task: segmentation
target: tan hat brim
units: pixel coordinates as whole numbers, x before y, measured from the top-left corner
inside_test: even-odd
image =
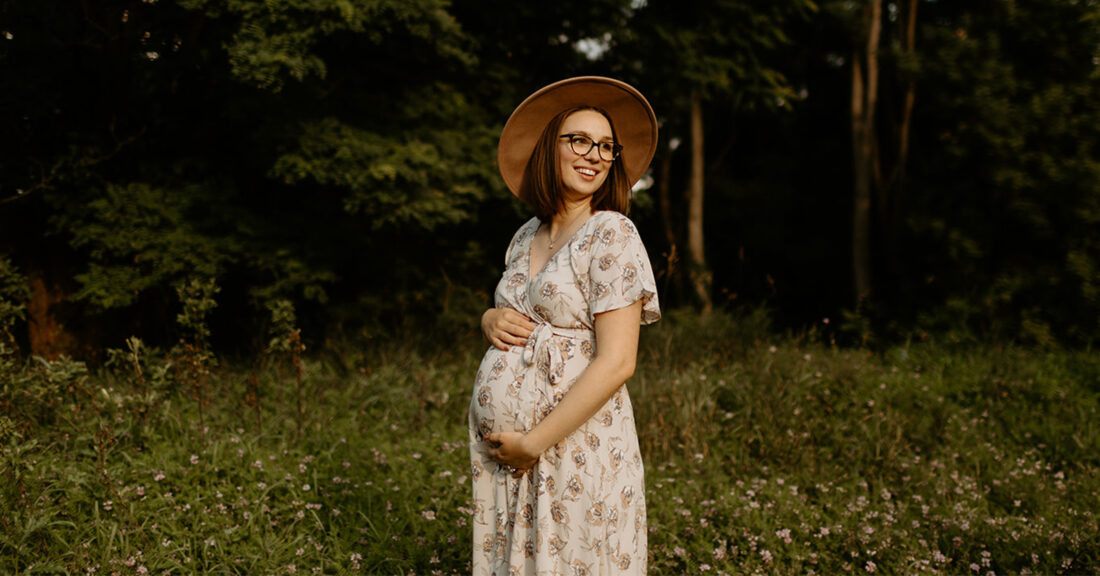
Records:
[[[623,164],[631,187],[643,176],[655,153],[657,142],[657,121],[651,106],[638,90],[625,83],[611,78],[592,76],[584,76],[562,80],[544,87],[526,98],[510,116],[502,132],[498,148],[498,165],[505,183],[511,192],[518,197],[527,164],[538,139],[550,120],[561,111],[577,106],[592,106],[604,110],[610,117],[615,129],[618,142],[623,148],[619,159]]]

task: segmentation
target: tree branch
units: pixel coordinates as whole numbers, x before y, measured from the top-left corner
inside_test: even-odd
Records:
[[[0,198],[0,205],[26,198],[36,192],[51,188],[53,182],[64,167],[68,164],[67,159],[62,159],[55,162],[48,171],[42,169],[37,183],[25,189],[17,189],[16,195]],[[115,147],[110,151],[97,157],[86,158],[74,163],[74,167],[81,168],[94,166],[109,160],[117,155],[127,146],[137,141],[145,135],[147,126],[143,126],[138,132],[121,140],[115,139]],[[115,138],[113,121],[110,127],[111,138]]]

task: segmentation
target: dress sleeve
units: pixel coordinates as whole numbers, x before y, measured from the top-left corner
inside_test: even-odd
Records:
[[[537,218],[534,218],[524,223],[514,234],[506,250],[504,262],[506,269],[513,265],[513,260],[525,256],[519,248],[519,246],[526,238],[526,236],[531,234],[533,226],[537,230]]]
[[[520,227],[513,236],[505,252],[504,267],[501,277],[494,292],[494,307],[499,308],[505,307],[518,308],[517,299],[514,294],[517,287],[525,285],[527,267],[522,265],[527,254],[523,247],[528,237],[538,226],[538,218],[533,218]]]
[[[644,303],[640,323],[649,324],[657,321],[661,315],[652,267],[647,253],[635,226],[628,218],[614,212],[612,217],[598,225],[589,239],[591,254],[588,270],[587,294],[590,311],[593,317],[597,314],[626,307],[640,300]]]

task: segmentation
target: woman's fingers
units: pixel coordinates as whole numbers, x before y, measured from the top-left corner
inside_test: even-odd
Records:
[[[530,336],[534,329],[529,329],[521,323],[514,323],[507,326],[507,333],[514,338],[524,340]]]
[[[488,443],[486,451],[490,458],[492,460],[509,472],[513,478],[519,479],[530,470],[534,462],[526,462],[517,466],[508,463],[506,459],[501,454],[503,446],[499,443],[500,437],[497,432],[484,436],[484,440]]]
[[[499,334],[501,335],[493,336],[490,343],[495,347],[503,351],[508,351],[512,345],[522,346],[526,346],[526,341],[503,333]]]
[[[525,338],[529,336],[536,326],[527,316],[511,308],[505,308],[499,319],[499,323],[502,329],[514,335]]]
[[[526,337],[518,335],[514,333],[507,332],[503,332],[500,337],[501,340],[510,345],[525,346],[527,342]]]
[[[512,346],[526,346],[530,337],[536,326],[529,317],[512,308],[490,308],[482,317],[482,330],[491,345],[502,351],[509,351]]]
[[[512,346],[525,346],[528,338],[535,328],[535,324],[525,315],[512,308],[488,309],[482,318],[482,331],[493,346],[506,352]]]
[[[509,346],[525,346],[527,342],[527,337],[530,333],[518,325],[514,324],[506,324],[494,330],[491,336],[494,345],[503,350],[507,350]]]

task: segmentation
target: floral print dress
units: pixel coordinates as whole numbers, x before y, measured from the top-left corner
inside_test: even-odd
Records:
[[[624,384],[590,420],[545,453],[528,473],[518,480],[488,457],[483,436],[494,431],[529,431],[554,408],[596,355],[594,316],[643,300],[642,324],[654,323],[660,316],[655,283],[648,256],[633,223],[619,212],[599,211],[592,215],[539,271],[530,271],[531,242],[541,222],[530,219],[515,234],[506,253],[506,268],[495,292],[495,306],[513,308],[529,316],[537,326],[525,347],[512,346],[508,352],[492,347],[486,352],[475,379],[469,419],[473,490],[473,574],[480,576],[580,576],[645,574],[648,559],[643,469],[631,402]]]

